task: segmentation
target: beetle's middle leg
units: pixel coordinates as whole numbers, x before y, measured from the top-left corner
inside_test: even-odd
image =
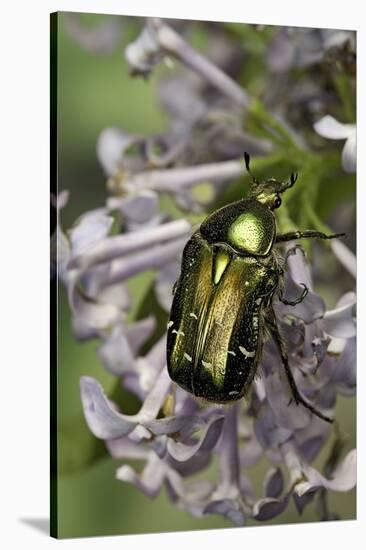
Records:
[[[287,267],[289,257],[296,254],[297,250],[301,250],[300,251],[306,258],[304,249],[300,244],[296,244],[287,250],[284,259],[284,265],[286,265]]]
[[[303,397],[300,393],[298,389],[288,361],[288,355],[277,325],[276,319],[273,309],[266,318],[267,325],[274,341],[280,353],[282,362],[290,387],[292,395],[296,405],[302,404],[306,408],[312,412],[312,413],[325,421],[332,423],[335,420],[325,415]]]
[[[300,285],[304,287],[304,289],[300,296],[294,300],[287,300],[283,298],[283,294],[281,290],[279,294],[279,299],[283,304],[292,306],[296,306],[296,305],[301,303],[307,295],[309,291],[308,287],[303,283]]]
[[[279,299],[283,304],[293,306],[300,304],[304,299],[307,295],[309,291],[308,287],[303,283],[300,284],[304,287],[304,289],[300,296],[294,300],[286,300],[283,296],[283,291],[281,290],[278,295]],[[288,258],[292,255],[294,255],[298,249],[305,255],[303,248],[298,244],[288,249],[284,258],[284,265],[287,265]],[[282,275],[284,270],[281,269]]]

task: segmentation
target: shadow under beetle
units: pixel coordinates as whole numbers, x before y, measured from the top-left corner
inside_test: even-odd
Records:
[[[180,277],[175,286],[167,337],[167,361],[169,375],[178,385],[196,396],[215,403],[226,403],[235,401],[246,395],[255,376],[263,347],[265,330],[269,332],[278,348],[294,401],[297,405],[301,404],[322,419],[329,422],[334,421],[318,410],[300,394],[290,368],[286,348],[279,331],[272,302],[275,293],[286,305],[296,305],[304,299],[308,292],[307,286],[296,301],[287,301],[282,297],[283,281],[283,261],[273,245],[304,238],[315,238],[328,239],[339,237],[344,234],[327,235],[313,230],[297,231],[277,235],[275,218],[273,210],[281,206],[281,194],[291,188],[297,180],[297,175],[292,172],[289,183],[282,183],[272,178],[261,183],[252,174],[249,167],[250,157],[244,152],[245,165],[252,178],[249,197],[230,204],[209,215],[184,247]]]

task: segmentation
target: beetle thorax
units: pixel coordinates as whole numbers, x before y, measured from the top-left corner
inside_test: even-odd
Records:
[[[219,210],[207,218],[201,226],[200,231],[203,237],[211,244],[225,243],[231,247],[240,255],[266,256],[270,253],[275,236],[275,221],[272,211],[255,199],[246,199],[232,204]]]

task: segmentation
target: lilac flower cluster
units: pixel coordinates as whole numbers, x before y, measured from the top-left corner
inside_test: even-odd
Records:
[[[212,52],[212,61],[198,53],[170,26],[160,20],[150,20],[137,40],[126,48],[125,54],[133,74],[147,74],[168,55],[177,59],[194,72],[167,79],[161,87],[161,100],[171,119],[171,128],[165,135],[147,137],[129,134],[120,128],[107,128],[101,133],[97,147],[98,158],[108,178],[108,187],[112,194],[103,207],[83,214],[66,234],[61,227],[60,212],[67,202],[68,194],[64,192],[54,199],[59,218],[54,240],[57,256],[58,275],[66,286],[71,309],[74,334],[80,340],[100,338],[98,355],[104,367],[119,379],[124,388],[138,397],[142,405],[137,414],[128,415],[106,396],[96,378],[81,378],[81,397],[86,421],[92,433],[104,441],[111,455],[123,461],[116,474],[120,481],[132,483],[149,497],[155,497],[165,485],[172,503],[196,516],[219,513],[237,525],[245,525],[248,518],[265,521],[282,513],[293,498],[299,513],[318,494],[328,491],[349,491],[356,484],[355,449],[335,461],[322,473],[314,468],[313,461],[330,441],[333,427],[291,401],[290,389],[284,377],[277,349],[271,341],[266,341],[262,361],[250,395],[233,406],[215,405],[203,406],[169,379],[166,366],[166,339],[165,334],[144,356],[138,352],[154,331],[157,324],[153,314],[131,324],[126,321],[132,300],[126,284],[129,278],[148,270],[155,270],[154,288],[158,302],[168,315],[174,283],[178,276],[182,250],[193,230],[192,215],[202,212],[204,206],[191,190],[202,181],[210,181],[215,196],[225,183],[243,174],[243,163],[237,160],[244,149],[264,158],[275,150],[271,140],[250,135],[238,122],[238,112],[248,109],[249,95],[221,69],[233,61],[233,49],[228,46]],[[288,257],[284,295],[288,301],[301,295],[304,283],[310,290],[302,303],[290,308],[276,300],[274,306],[298,388],[305,397],[328,415],[333,415],[337,395],[354,396],[356,385],[356,362],[355,293],[347,292],[332,310],[326,310],[324,301],[313,289],[311,273],[303,251],[297,247]],[[298,41],[288,39],[288,33],[281,33],[274,44],[282,53],[267,60],[272,70],[280,72],[300,62]],[[345,171],[354,171],[355,147],[353,126],[332,134],[326,117],[314,127],[321,136],[348,139],[343,157]],[[186,219],[173,220],[161,211],[159,200],[162,192],[171,194],[178,205],[187,212]],[[260,495],[254,490],[247,469],[265,457],[269,465]],[[355,277],[355,257],[343,243],[337,241],[331,245],[335,256]],[[350,38],[328,34],[320,39],[318,55],[324,55],[328,44]],[[115,210],[123,216],[123,232],[110,236]],[[215,481],[205,478],[206,469],[213,460],[218,460],[218,475]],[[132,459],[143,461],[142,471],[138,472],[123,462]]]

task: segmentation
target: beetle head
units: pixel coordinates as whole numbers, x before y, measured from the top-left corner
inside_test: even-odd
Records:
[[[259,202],[265,205],[272,210],[278,208],[281,204],[281,194],[294,185],[297,179],[297,173],[291,173],[290,181],[286,182],[281,182],[273,178],[271,178],[263,182],[259,182],[255,176],[252,173],[249,166],[250,160],[249,154],[245,152],[244,154],[244,158],[247,170],[252,177],[252,185],[249,191],[249,196],[256,199]]]

